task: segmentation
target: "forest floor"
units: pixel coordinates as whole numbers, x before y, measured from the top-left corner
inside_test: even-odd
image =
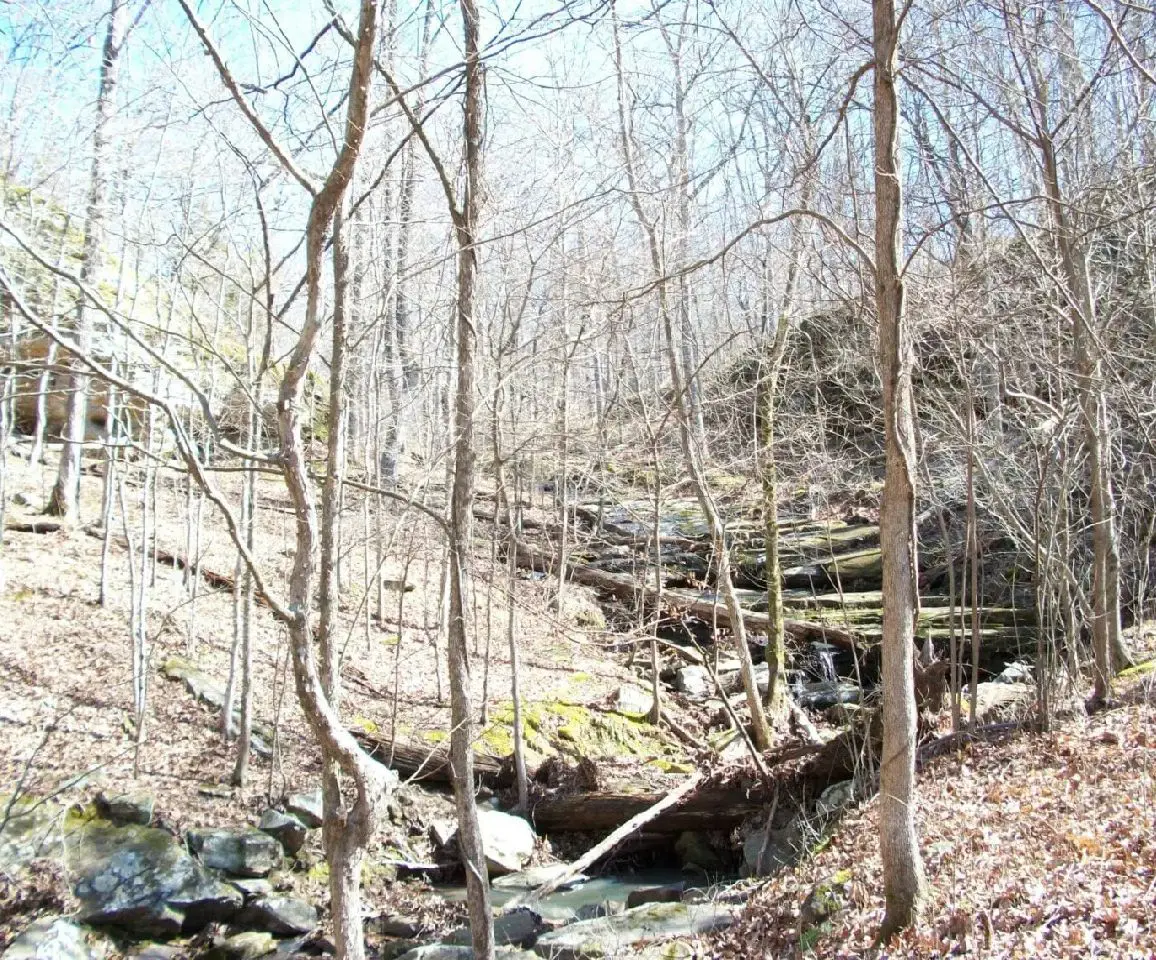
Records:
[[[84,805],[100,792],[146,791],[157,797],[155,824],[179,833],[191,827],[247,825],[286,794],[318,787],[319,756],[295,701],[281,630],[267,609],[257,606],[254,621],[254,714],[278,729],[279,749],[274,764],[253,757],[249,781],[242,789],[228,786],[236,747],[222,741],[219,713],[199,703],[177,682],[162,678],[159,668],[172,656],[187,658],[223,684],[228,672],[234,617],[232,592],[200,585],[193,601],[181,570],[158,563],[148,602],[148,705],[143,737],[137,747],[133,724],[130,574],[125,529],[136,542],[134,557],[140,563],[140,484],[124,488],[128,522],[114,521],[107,603],[98,603],[102,540],[83,529],[42,533],[5,532],[0,557],[0,797],[15,790]],[[352,726],[396,734],[434,749],[447,738],[450,717],[444,651],[438,650],[441,544],[432,526],[391,508],[383,519],[387,579],[407,581],[411,592],[387,591],[384,624],[366,616],[362,570],[377,559],[361,549],[370,539],[353,521],[345,531],[350,588],[343,592],[342,625],[348,636],[343,672],[343,714]],[[576,587],[561,615],[549,609],[546,584],[521,579],[515,605],[522,688],[535,699],[598,704],[634,675],[602,649],[603,633],[587,625],[591,601]],[[510,700],[510,661],[507,644],[508,595],[500,572],[497,582],[476,578],[473,616],[479,643],[472,682],[479,702],[484,685],[491,710]],[[260,483],[256,555],[271,585],[285,584],[289,571],[292,522],[283,488],[275,477]],[[9,454],[7,522],[36,518],[51,488],[54,471]],[[161,550],[187,554],[186,497],[181,476],[162,470],[157,487],[157,540]],[[218,513],[206,503],[200,554],[203,567],[232,577],[234,552]],[[87,473],[82,480],[82,522],[99,522],[102,478]],[[235,503],[238,485],[225,473],[222,487]],[[488,676],[481,669],[487,630],[491,631]]]
[[[157,823],[173,830],[251,823],[270,802],[318,783],[318,758],[285,677],[282,635],[266,609],[258,608],[255,636],[255,714],[280,728],[278,763],[255,760],[249,785],[228,788],[234,749],[219,736],[219,717],[157,671],[169,656],[191,657],[205,673],[225,678],[234,623],[231,594],[201,584],[194,602],[180,570],[159,564],[149,600],[150,696],[144,735],[137,747],[132,725],[129,554],[122,540],[112,543],[108,603],[98,604],[101,539],[80,531],[4,534],[0,565],[0,794],[18,788],[84,804],[99,791],[146,790],[157,796]],[[1048,734],[1017,729],[998,741],[975,741],[928,761],[921,772],[917,824],[930,886],[923,918],[885,956],[1156,957],[1156,673],[1139,668],[1118,683],[1118,705],[1090,717],[1069,707]],[[383,574],[412,584],[412,593],[389,592],[384,623],[365,617],[361,575],[377,559],[362,549],[375,532],[354,521],[346,532],[350,581],[342,623],[348,632],[344,713],[350,720],[437,745],[450,725],[437,637],[440,545],[433,529],[391,510],[381,524],[390,557]],[[737,927],[694,945],[700,957],[879,956],[871,942],[883,913],[875,799],[845,814],[800,864],[767,881],[750,881],[751,900]],[[588,615],[589,602],[578,589],[561,613],[549,609],[547,584],[522,579],[518,584],[516,638],[522,660],[522,688],[533,699],[598,704],[636,677]],[[484,685],[478,669],[487,634],[492,635],[487,690],[491,709],[508,699],[510,668],[506,645],[506,585],[479,578],[473,602],[480,654],[475,661],[475,693]],[[285,582],[293,522],[278,482],[263,482],[257,554],[273,585]],[[369,883],[369,909],[417,912],[443,927],[460,917],[460,906],[441,906],[420,887]],[[174,474],[162,474],[158,489],[158,541],[169,552],[186,553],[185,495]],[[47,497],[52,472],[9,455],[8,494],[27,503],[9,507],[9,520],[32,517]],[[219,518],[205,505],[202,564],[231,577],[234,555]],[[842,909],[800,936],[800,908],[817,884],[830,890]],[[84,477],[84,521],[99,519],[101,478]],[[139,538],[139,486],[125,490],[129,535]],[[1156,633],[1136,637],[1137,654],[1152,657]],[[488,567],[485,530],[479,530],[479,568]]]
[[[884,913],[876,797],[842,817],[802,863],[757,886],[739,924],[717,937],[709,954],[728,958],[841,957],[1156,957],[1156,668],[1156,661],[1149,660],[1116,682],[1117,705],[1088,717],[1081,708],[1061,714],[1051,733],[1017,729],[993,741],[974,741],[930,761],[920,770],[916,824],[929,884],[922,920],[881,952],[872,945]],[[801,908],[816,888],[840,908],[823,924],[801,923]],[[1152,657],[1153,634],[1135,638],[1143,656]]]

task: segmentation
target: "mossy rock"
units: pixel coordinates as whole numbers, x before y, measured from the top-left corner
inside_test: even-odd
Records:
[[[1119,679],[1126,679],[1146,676],[1156,672],[1156,659],[1152,659],[1127,668],[1123,670],[1117,675]]]
[[[544,758],[561,754],[593,760],[621,757],[639,757],[669,763],[675,767],[686,760],[661,734],[659,730],[644,719],[598,710],[582,704],[560,699],[528,702],[522,709],[523,738],[527,749]],[[506,757],[513,753],[513,703],[504,702],[491,711],[490,721],[477,738],[474,749],[489,756]]]

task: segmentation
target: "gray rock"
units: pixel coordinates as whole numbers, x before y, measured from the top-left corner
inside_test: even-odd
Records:
[[[1035,680],[1034,670],[1030,664],[1016,661],[1008,664],[1004,669],[992,682],[1001,683],[1034,684]]]
[[[473,956],[472,948],[468,946],[441,944],[431,944],[418,947],[402,955],[398,960],[472,960]],[[498,947],[495,951],[495,960],[538,960],[538,955],[532,952],[513,947]]]
[[[626,908],[630,909],[651,903],[676,903],[682,901],[682,896],[686,888],[685,881],[679,883],[633,890],[628,894],[625,904]]]
[[[272,883],[267,878],[235,878],[228,881],[235,887],[241,891],[247,901],[272,894],[274,889]]]
[[[697,665],[688,665],[678,670],[675,676],[674,686],[676,690],[683,693],[692,698],[705,698],[711,693],[711,676],[705,667]]]
[[[80,903],[79,918],[85,923],[119,925],[139,934],[164,936],[197,929],[209,922],[229,920],[242,905],[242,895],[237,889],[214,878],[163,830],[137,826],[125,827],[89,825],[69,838],[67,846],[74,893]]]
[[[523,818],[493,810],[478,813],[483,848],[489,870],[495,876],[520,870],[532,855],[536,844],[536,836],[530,824]]]
[[[206,866],[233,875],[244,877],[259,877],[267,874],[281,862],[281,846],[274,838],[259,830],[251,828],[190,830],[187,835],[190,849],[198,855]]]
[[[805,709],[820,711],[828,709],[838,704],[847,704],[858,703],[862,698],[863,690],[855,684],[843,681],[817,681],[803,684],[801,690],[795,692],[796,702]]]
[[[100,794],[96,802],[98,808],[104,817],[119,825],[134,824],[146,826],[152,821],[155,804],[155,798],[149,793],[126,793],[113,795]]]
[[[582,921],[542,935],[537,940],[534,949],[539,956],[553,960],[587,960],[592,957],[621,957],[634,947],[670,937],[693,936],[733,924],[739,909],[736,905],[712,904],[659,903],[638,907],[615,916]]]
[[[416,918],[400,916],[381,918],[376,924],[376,931],[383,936],[406,939],[414,939],[425,933],[425,926]]]
[[[632,684],[623,684],[616,692],[614,696],[614,710],[618,713],[633,719],[649,717],[651,713],[654,701],[651,694]]]
[[[297,816],[270,809],[262,814],[258,827],[262,831],[277,839],[286,853],[290,855],[296,854],[304,844],[307,836],[307,828]]]
[[[269,932],[245,931],[226,938],[214,947],[208,954],[209,960],[254,960],[273,952],[277,947],[276,941]]]
[[[553,880],[570,869],[570,865],[566,863],[559,863],[531,867],[517,872],[504,875],[494,879],[492,885],[496,890],[527,891],[536,889],[540,886]],[[589,877],[584,874],[577,874],[558,888],[560,890],[568,890],[588,881]]]
[[[241,917],[241,922],[247,925],[281,935],[295,935],[307,933],[315,929],[318,923],[318,914],[316,908],[304,901],[288,897],[264,897],[254,901],[246,907]]]
[[[723,870],[724,865],[721,859],[704,834],[693,831],[685,831],[677,837],[675,844],[675,850],[679,857],[683,868],[698,869],[708,873],[714,873]]]
[[[770,876],[796,863],[804,851],[805,845],[802,830],[797,820],[793,820],[785,827],[767,832],[760,828],[750,831],[743,845],[744,870],[747,875],[756,876]]]
[[[813,887],[801,906],[798,925],[800,936],[832,919],[847,907],[851,875],[850,871],[842,871]]]
[[[323,821],[323,809],[322,794],[320,788],[313,791],[293,794],[287,800],[285,805],[288,812],[296,817],[308,828],[312,829],[319,828]]]
[[[429,837],[436,848],[443,851],[449,849],[456,835],[457,829],[456,823],[451,820],[440,819],[432,822],[429,827]]]
[[[494,934],[496,946],[531,946],[538,936],[545,928],[540,915],[525,907],[521,907],[505,912],[494,919]],[[468,925],[456,929],[446,939],[451,944],[471,944],[471,934]]]
[[[105,955],[106,951],[90,944],[89,931],[63,917],[47,917],[35,921],[14,940],[2,954],[4,960],[95,960]]]
[[[7,811],[7,819],[0,833],[0,872],[14,872],[33,859],[57,856],[61,850],[63,807],[52,801],[25,795],[14,798],[9,794],[0,794],[0,811]]]
[[[533,853],[536,843],[536,835],[527,821],[523,818],[491,809],[479,809],[478,816],[483,848],[490,874],[495,877],[519,871]],[[456,844],[457,825],[447,821],[435,821],[430,828],[431,838],[436,846],[443,851],[452,850]]]
[[[816,811],[822,815],[830,815],[853,803],[855,799],[856,787],[854,780],[845,780],[833,784],[824,790],[820,796],[816,806]]]
[[[378,944],[377,949],[379,960],[397,960],[405,954],[424,945],[419,941],[412,938],[402,938],[404,939],[383,940]]]

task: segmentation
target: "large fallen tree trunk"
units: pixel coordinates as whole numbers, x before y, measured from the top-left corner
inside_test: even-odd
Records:
[[[660,803],[668,792],[628,792],[601,791],[553,796],[539,800],[532,808],[532,819],[537,829],[542,833],[573,831],[598,832],[613,830]],[[771,798],[771,791],[764,785],[717,785],[708,783],[700,786],[676,808],[664,810],[645,825],[647,832],[670,834],[685,831],[729,829],[761,811]]]
[[[729,629],[730,617],[725,605],[713,596],[697,596],[678,589],[664,589],[660,597],[656,589],[628,574],[608,572],[570,560],[567,564],[567,575],[571,581],[591,587],[630,604],[636,603],[640,595],[645,603],[654,604],[661,602],[663,611],[688,615]],[[787,634],[797,640],[806,641],[821,640],[849,650],[858,650],[858,637],[851,631],[817,622],[788,619],[784,623]],[[518,543],[516,548],[518,567],[551,574],[556,573],[557,557],[525,543]],[[743,620],[749,632],[765,634],[769,631],[769,615],[754,611],[743,611]]]
[[[408,742],[361,730],[351,730],[352,734],[368,754],[382,764],[396,771],[405,779],[446,783],[451,783],[451,771],[449,751],[445,744],[425,745]],[[503,788],[512,782],[511,770],[508,764],[497,758],[475,752],[474,759],[474,771],[477,779],[489,786]]]

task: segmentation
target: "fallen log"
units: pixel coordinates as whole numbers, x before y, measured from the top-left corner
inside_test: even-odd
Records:
[[[50,519],[20,519],[12,518],[5,520],[4,532],[42,534],[58,532],[62,529],[62,521]]]
[[[602,791],[545,797],[532,807],[532,819],[537,829],[542,833],[573,831],[600,832],[616,829],[661,803],[668,795],[666,791],[629,792]],[[668,834],[699,830],[729,829],[761,811],[773,793],[765,784],[726,785],[702,784],[677,807],[660,810],[654,818],[645,823],[648,832]]]
[[[607,572],[570,560],[567,564],[567,575],[572,582],[589,586],[632,605],[641,597],[647,603],[661,602],[666,610],[693,616],[704,621],[717,623],[722,628],[730,628],[730,616],[725,605],[714,597],[693,596],[677,590],[664,590],[660,596],[656,589],[628,574]],[[859,651],[859,639],[856,634],[848,630],[813,621],[786,619],[784,625],[787,634],[795,639],[804,641],[821,640],[851,651]],[[516,545],[516,561],[520,568],[554,574],[557,570],[557,557],[523,542]],[[743,619],[748,631],[765,635],[769,631],[770,619],[768,614],[744,610]]]
[[[396,771],[405,779],[431,782],[452,783],[452,770],[448,748],[445,744],[423,745],[361,730],[350,730],[352,734],[366,752],[377,761]],[[502,788],[509,786],[512,781],[510,765],[497,758],[482,754],[474,753],[474,777],[488,786]]]
[[[201,564],[196,564],[195,572],[201,580],[214,589],[231,592],[235,589],[235,580],[232,576],[216,571]],[[154,555],[157,562],[181,570],[194,569],[188,558],[182,554],[169,551],[159,546],[155,548]],[[102,528],[96,525],[84,526],[84,532],[97,539],[103,539],[104,535]],[[269,607],[270,603],[262,591],[255,589],[254,598],[258,605]],[[115,536],[111,539],[122,549],[128,550],[128,541],[122,536]]]
[[[658,801],[629,819],[565,870],[522,897],[517,898],[507,907],[540,900],[583,872],[612,851],[633,834],[667,811],[677,807],[685,797],[695,789],[704,777],[697,772],[673,790],[661,797]]]

